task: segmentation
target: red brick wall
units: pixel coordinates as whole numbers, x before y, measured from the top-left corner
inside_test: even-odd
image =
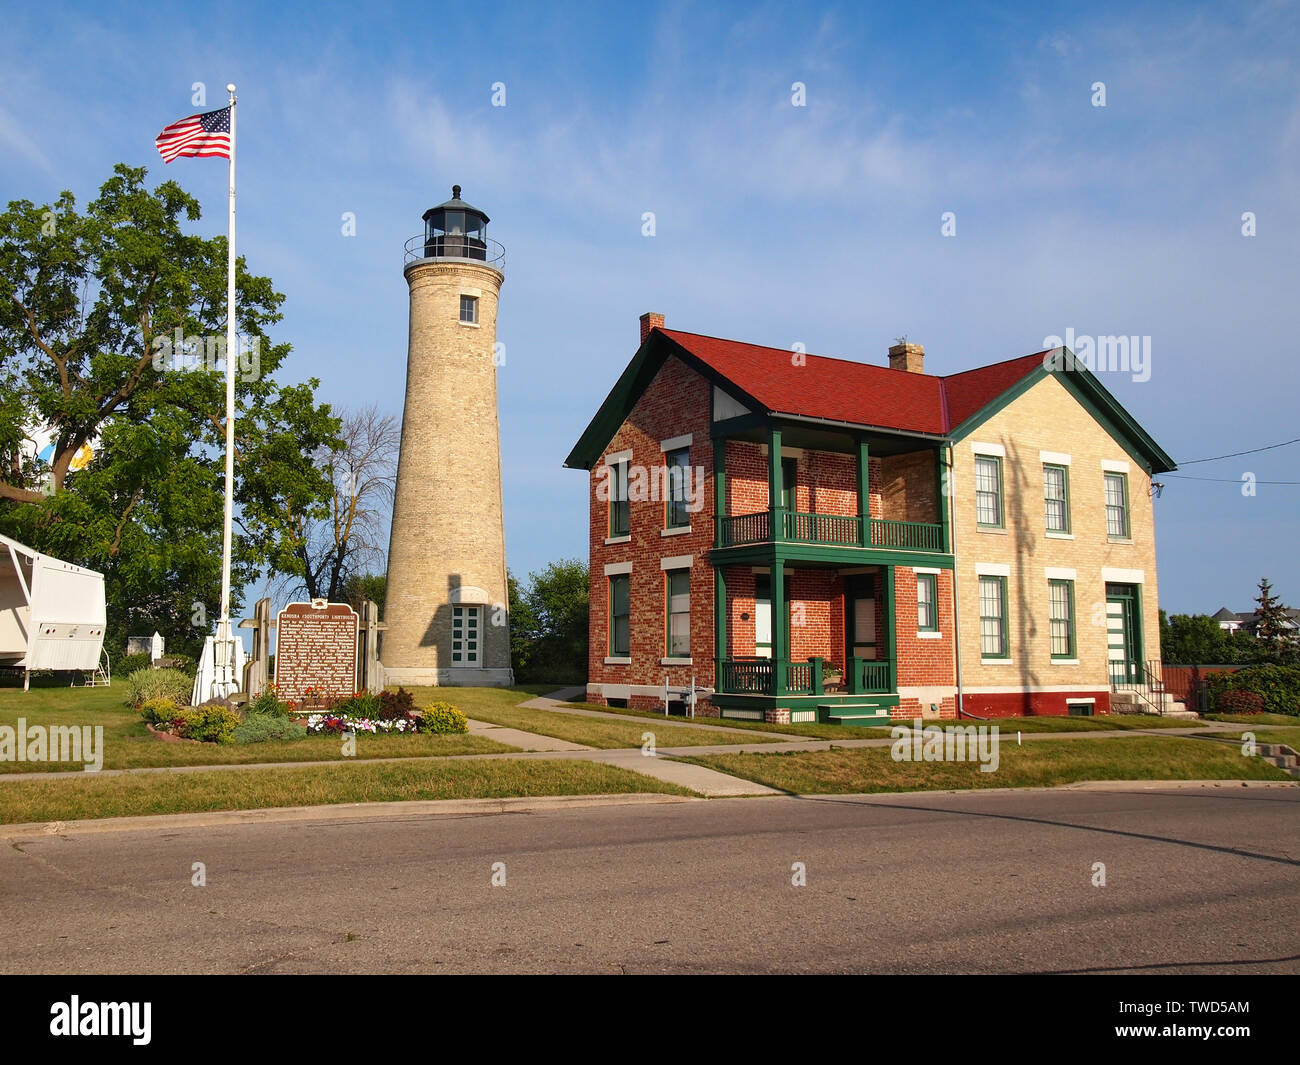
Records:
[[[704,468],[703,509],[692,514],[690,533],[662,536],[666,519],[664,501],[633,501],[630,505],[631,542],[608,544],[608,503],[598,499],[599,465],[591,472],[589,487],[590,517],[590,682],[661,686],[666,674],[671,685],[688,685],[693,673],[699,685],[713,685],[713,576],[706,557],[713,544],[713,446],[709,435],[711,385],[675,358],[670,358],[652,381],[604,452],[632,451],[631,464],[655,470],[664,464],[660,441],[691,433],[689,465]],[[666,653],[666,578],[659,562],[663,557],[693,555],[690,584],[692,665],[666,666],[659,664]],[[605,564],[630,561],[633,565],[630,583],[630,665],[605,664],[609,646],[608,579],[604,572]]]
[[[849,454],[807,451],[796,457],[796,507],[800,512],[852,516],[858,515],[856,457]],[[759,512],[768,509],[768,459],[760,444],[731,440],[726,442],[728,515]],[[879,491],[882,475],[881,459],[870,458],[868,464],[870,491],[869,506],[871,517],[882,517],[882,499]]]
[[[980,717],[1043,716],[1064,716],[1068,714],[1068,703],[1080,697],[1096,699],[1093,705],[1094,714],[1110,713],[1110,692],[1106,689],[1094,690],[1082,689],[1075,692],[1004,692],[979,694],[963,693],[963,711]]]
[[[815,569],[786,569],[790,577],[790,660],[795,662],[804,661],[813,656],[829,657],[837,662],[843,658],[843,637],[841,632],[839,643],[841,650],[836,654],[832,634],[832,617],[831,602],[839,583],[835,571]]]
[[[883,501],[882,517],[892,520],[935,523],[939,521],[935,459],[933,452],[925,451],[885,457],[882,461],[879,475],[872,471],[872,486],[879,488]]]

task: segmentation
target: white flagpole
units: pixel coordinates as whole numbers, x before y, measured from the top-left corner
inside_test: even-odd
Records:
[[[226,445],[221,604],[215,652],[216,686],[221,689],[217,694],[227,697],[237,690],[239,681],[234,675],[233,632],[230,619],[235,432],[235,368],[239,356],[235,310],[236,239],[236,107],[235,84],[228,84],[230,116],[227,320],[225,360],[226,380]]]

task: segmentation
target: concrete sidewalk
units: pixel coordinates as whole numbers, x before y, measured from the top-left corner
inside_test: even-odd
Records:
[[[561,739],[528,732],[473,719],[468,719],[468,730],[471,735],[480,735],[497,742],[516,747],[525,752],[560,751],[569,752],[593,750],[589,746],[575,743]]]

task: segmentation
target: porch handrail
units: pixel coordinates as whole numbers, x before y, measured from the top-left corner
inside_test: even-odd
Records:
[[[716,516],[715,545],[723,548],[778,540],[791,543],[812,543],[851,547],[856,546],[938,552],[945,550],[943,524],[868,518],[869,543],[864,545],[861,516],[789,511],[778,508],[775,512],[779,519],[774,524],[771,510]],[[774,528],[779,536],[772,536]]]

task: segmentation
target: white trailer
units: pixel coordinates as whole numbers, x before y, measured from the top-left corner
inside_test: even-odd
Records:
[[[100,665],[106,619],[106,605],[103,575],[44,554],[0,534],[0,667],[25,669],[24,685],[26,689],[32,670],[97,671]]]

